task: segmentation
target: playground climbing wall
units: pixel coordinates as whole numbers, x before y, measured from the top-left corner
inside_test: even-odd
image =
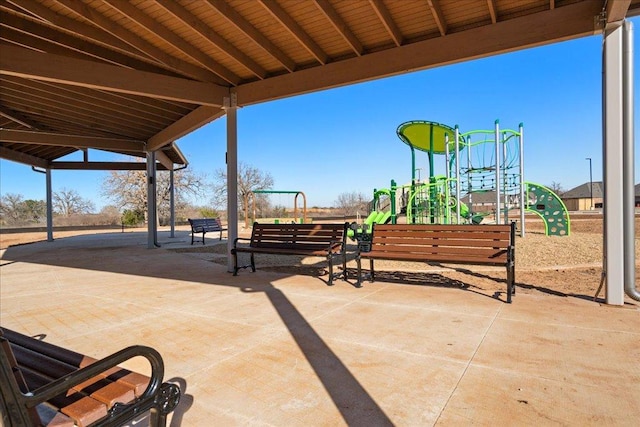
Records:
[[[566,207],[560,198],[551,190],[545,186],[529,182],[525,182],[525,189],[526,211],[534,213],[541,217],[545,224],[546,235],[568,236],[570,232],[570,220]]]

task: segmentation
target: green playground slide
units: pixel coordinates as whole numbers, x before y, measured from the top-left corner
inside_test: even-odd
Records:
[[[365,220],[362,225],[367,225],[366,230],[369,233],[373,224],[382,223],[386,223],[390,219],[391,215],[391,211],[372,211],[369,215]],[[346,231],[349,238],[354,239],[354,237],[356,230],[350,228]],[[364,228],[360,225],[357,230],[358,233],[362,233]]]
[[[570,219],[566,207],[560,198],[550,189],[542,185],[529,182],[525,182],[525,189],[526,211],[537,214],[544,222],[545,226],[546,235],[568,236],[570,232]]]

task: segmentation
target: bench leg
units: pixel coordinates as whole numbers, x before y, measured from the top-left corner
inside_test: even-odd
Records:
[[[254,257],[254,253],[252,251],[250,259],[251,264],[252,272],[256,272],[255,261]]]
[[[203,231],[202,243],[204,246],[205,242],[205,236],[206,232]]]
[[[194,235],[195,233],[192,229],[191,241],[191,245],[193,245],[194,241]]]
[[[513,285],[513,272],[511,267],[507,265],[507,303],[511,303],[512,301],[512,295],[514,286]]]
[[[359,252],[356,256],[357,272],[357,276],[356,287],[360,288],[361,286],[362,288],[362,280],[361,261],[360,255]]]
[[[374,264],[374,260],[372,259],[370,259],[370,282],[374,282],[375,280]]]
[[[328,285],[331,286],[333,285],[333,277],[334,279],[333,266],[332,257],[330,253],[327,258],[329,272]]]

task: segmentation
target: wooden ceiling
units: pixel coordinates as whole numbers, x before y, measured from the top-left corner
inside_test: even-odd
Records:
[[[605,26],[640,12],[640,0],[128,0],[0,0],[0,157],[42,168],[106,169],[126,166],[93,162],[87,153],[81,162],[63,162],[59,159],[71,153],[95,149],[143,157],[146,151],[157,151],[158,159],[165,169],[188,163],[173,141],[224,114],[225,102],[242,106],[520,49],[601,33]]]

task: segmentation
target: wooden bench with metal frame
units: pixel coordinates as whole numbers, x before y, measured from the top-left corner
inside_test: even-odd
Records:
[[[329,273],[328,284],[333,285],[333,279],[341,276],[346,279],[346,239],[349,223],[307,224],[267,224],[254,222],[250,238],[236,238],[231,252],[234,258],[234,276],[238,274],[238,269],[251,267],[252,271],[256,271],[254,255],[259,254],[288,255],[317,256],[327,258]],[[238,253],[250,253],[250,264],[242,266],[238,265]],[[342,272],[333,273],[333,262],[337,257],[342,264]],[[239,245],[243,240],[245,244]]]
[[[515,222],[508,225],[492,224],[469,225],[407,224],[374,224],[370,252],[359,251],[356,256],[357,268],[357,287],[362,286],[362,277],[361,260],[369,258],[370,264],[369,279],[375,281],[374,260],[386,260],[409,261],[444,264],[456,264],[505,266],[507,274],[507,302],[511,303],[512,294],[515,294]]]
[[[4,328],[0,330],[0,412],[3,426],[30,426],[53,425],[62,427],[85,426],[121,426],[127,422],[139,419],[149,411],[149,425],[156,427],[165,426],[167,415],[174,410],[180,399],[180,388],[175,384],[163,383],[164,367],[162,358],[156,350],[143,346],[130,346],[103,359],[97,360],[58,346]],[[150,377],[117,366],[135,357],[145,357],[152,368]]]
[[[223,228],[221,222],[219,218],[208,218],[192,219],[188,219],[191,227],[191,245],[193,245],[196,233],[202,233],[202,239],[201,239],[203,246],[205,243],[205,234],[209,232],[220,232],[219,240],[222,240],[222,232],[227,230],[227,228]]]

